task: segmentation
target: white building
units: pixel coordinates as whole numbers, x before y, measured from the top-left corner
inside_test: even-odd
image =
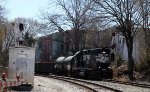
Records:
[[[121,32],[115,32],[115,36],[113,36],[111,44],[115,43],[116,45],[115,49],[114,50],[114,51],[116,55],[116,57],[119,53],[125,61],[128,61],[128,52],[125,38],[122,34]],[[139,35],[134,39],[133,46],[133,51],[132,55],[135,62],[138,62],[140,57],[140,40],[138,36],[139,36]]]

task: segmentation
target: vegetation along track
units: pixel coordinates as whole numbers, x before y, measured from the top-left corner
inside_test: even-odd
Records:
[[[143,83],[133,82],[126,82],[120,81],[110,80],[106,80],[106,82],[116,83],[121,84],[134,86],[139,87],[146,88],[150,88],[150,84]]]
[[[115,92],[122,92],[122,91],[112,88],[102,85],[90,82],[89,82],[85,80],[73,78],[69,77],[59,76],[52,75],[46,76],[41,75],[44,77],[47,77],[55,79],[57,79],[68,82],[73,84],[78,85],[92,91],[93,92],[101,92],[103,89],[103,91],[107,91],[108,90],[110,92],[110,91]]]

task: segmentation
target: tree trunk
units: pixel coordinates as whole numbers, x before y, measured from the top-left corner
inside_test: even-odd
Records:
[[[133,74],[134,68],[134,61],[132,56],[133,48],[133,39],[132,38],[128,38],[126,44],[127,42],[128,55],[128,75],[130,80],[133,80],[134,78]]]
[[[2,40],[0,38],[0,67],[2,64]]]
[[[75,52],[79,51],[79,41],[80,39],[79,34],[79,30],[75,30]]]

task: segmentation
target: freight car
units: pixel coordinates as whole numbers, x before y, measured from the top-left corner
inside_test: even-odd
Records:
[[[74,55],[73,56],[69,56],[65,58],[60,57],[57,59],[56,60],[54,69],[55,67],[55,72],[62,75],[63,74],[75,77],[93,78],[99,79],[103,78],[107,79],[111,79],[113,77],[113,73],[111,67],[110,68],[111,63],[110,54],[111,56],[110,51],[110,49],[108,48],[96,48],[94,49],[90,49],[79,51]]]
[[[53,62],[45,63],[46,62],[42,63],[44,62],[38,62],[40,63],[35,63],[35,74],[41,74],[48,75],[49,73],[53,73],[54,69],[54,63]]]
[[[57,58],[54,66],[55,71],[54,72],[55,74],[64,75],[70,75],[70,70],[72,66],[71,65],[73,64],[70,64],[74,61],[72,61],[74,58],[74,56],[70,56],[66,57],[61,57]]]

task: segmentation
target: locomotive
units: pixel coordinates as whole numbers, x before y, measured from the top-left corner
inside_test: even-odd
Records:
[[[110,66],[111,64],[111,59],[112,61],[111,57],[110,50],[109,48],[96,48],[94,49],[88,49],[76,52],[73,56],[63,57],[58,57],[55,62],[54,68],[54,72],[61,75],[66,75],[76,77],[90,78],[99,79],[112,79],[113,75],[113,74],[112,70]]]

